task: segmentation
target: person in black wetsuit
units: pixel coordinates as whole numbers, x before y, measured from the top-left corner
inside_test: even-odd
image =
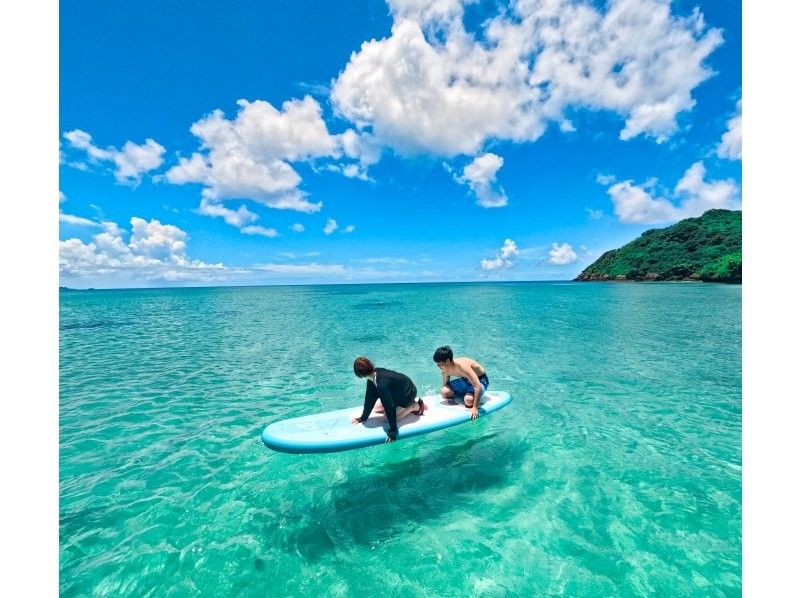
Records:
[[[410,378],[401,373],[382,368],[375,368],[372,362],[365,357],[361,356],[356,359],[353,366],[355,375],[360,378],[367,378],[367,384],[362,415],[351,420],[353,424],[362,423],[367,420],[379,398],[385,411],[385,415],[389,422],[389,429],[385,442],[395,442],[398,430],[397,421],[411,414],[420,415],[424,413],[425,406],[422,399],[417,399],[417,390]]]

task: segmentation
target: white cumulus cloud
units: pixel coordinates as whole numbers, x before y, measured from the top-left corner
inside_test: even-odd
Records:
[[[240,229],[242,234],[253,235],[258,235],[268,237],[275,237],[279,235],[276,229],[252,224],[259,219],[258,215],[248,210],[246,206],[241,205],[235,210],[226,207],[223,202],[217,200],[213,200],[203,197],[196,212],[200,214],[212,217],[220,217],[228,224]]]
[[[338,227],[336,220],[329,218],[326,223],[324,227],[323,231],[325,235],[329,235],[333,233]]]
[[[727,122],[727,129],[717,147],[717,155],[722,158],[726,158],[732,160],[741,160],[742,156],[742,102],[741,98],[737,103],[735,115]]]
[[[201,140],[201,151],[182,159],[166,173],[166,180],[175,184],[198,183],[204,186],[202,198],[219,203],[231,199],[250,199],[276,209],[288,209],[303,212],[316,212],[322,207],[322,202],[313,203],[307,200],[305,192],[299,189],[301,178],[289,163],[339,155],[338,139],[329,134],[318,103],[309,95],[302,100],[285,101],[279,111],[268,102],[238,100],[239,111],[235,119],[228,120],[220,109],[194,123],[189,130]]]
[[[612,200],[615,213],[621,222],[634,223],[664,223],[701,215],[709,209],[725,209],[736,210],[741,209],[740,188],[732,179],[712,181],[705,181],[706,170],[702,162],[696,162],[684,174],[669,197],[661,197],[653,195],[654,179],[642,185],[636,185],[630,180],[615,183],[609,187],[607,191]]]
[[[131,254],[164,261],[171,260],[178,262],[185,262],[186,241],[187,237],[186,233],[174,225],[165,225],[156,220],[145,221],[144,219],[135,217],[130,220],[132,231],[128,246]]]
[[[687,16],[673,15],[664,0],[611,0],[601,8],[592,2],[569,0],[520,0],[481,24],[481,36],[465,28],[462,3],[455,0],[400,0],[390,2],[394,21],[389,38],[365,41],[333,83],[331,98],[337,112],[396,151],[407,154],[426,152],[445,156],[476,155],[488,140],[535,141],[552,121],[567,132],[575,127],[565,116],[566,109],[608,110],[625,120],[619,137],[624,140],[643,134],[662,142],[677,131],[677,115],[693,108],[692,90],[713,73],[703,62],[722,41],[721,31],[707,27],[698,9]]]
[[[208,216],[223,218],[227,224],[240,228],[258,220],[258,215],[248,210],[245,205],[241,205],[235,210],[226,208],[222,202],[202,198],[199,208],[197,209],[198,213]]]
[[[82,278],[100,276],[108,282],[119,276],[127,280],[150,281],[214,280],[225,268],[221,263],[211,264],[189,258],[186,254],[187,234],[178,227],[160,222],[154,219],[149,221],[133,216],[130,221],[131,229],[130,235],[113,222],[103,222],[104,231],[94,236],[91,242],[85,243],[75,237],[59,242],[59,264],[61,276],[74,280]]]
[[[138,185],[141,181],[143,174],[159,168],[163,163],[163,155],[166,149],[152,139],[146,139],[145,143],[140,145],[128,140],[120,150],[110,146],[104,149],[93,144],[91,135],[84,131],[77,129],[63,133],[64,137],[73,148],[84,151],[93,163],[111,162],[115,164],[114,176],[118,182],[123,184]]]
[[[666,199],[653,197],[643,186],[636,186],[629,180],[612,185],[607,191],[611,197],[614,207],[614,211],[620,221],[631,223],[658,223],[674,221],[680,219],[678,208]]]
[[[702,162],[696,162],[685,173],[674,189],[680,197],[680,209],[682,213],[681,218],[699,215],[708,210],[717,208],[737,210],[741,209],[740,196],[740,190],[737,184],[731,179],[712,181],[705,181],[706,170]]]
[[[503,246],[499,249],[495,258],[481,260],[481,267],[485,270],[493,270],[513,267],[513,263],[510,258],[519,255],[519,250],[515,242],[511,239],[505,239]]]
[[[492,270],[509,267],[513,264],[499,257],[489,259],[485,259],[481,260],[481,267],[485,270]]]
[[[511,256],[515,256],[519,254],[518,248],[515,242],[510,239],[506,239],[503,245],[500,250],[500,256],[505,259]]]
[[[358,161],[355,163],[334,165],[332,170],[337,170],[349,178],[358,178],[362,180],[369,180],[368,171],[369,166],[377,163],[381,159],[382,148],[379,142],[368,132],[360,132],[349,129],[336,137],[344,157]]]
[[[468,185],[477,198],[477,203],[483,207],[490,208],[507,206],[508,200],[503,189],[496,182],[497,171],[501,168],[504,162],[503,158],[493,153],[485,153],[474,158],[463,170],[461,176],[454,175],[455,180],[460,183]]]
[[[548,260],[550,264],[559,265],[567,265],[577,261],[577,255],[570,244],[566,243],[561,244],[554,242],[551,247]]]

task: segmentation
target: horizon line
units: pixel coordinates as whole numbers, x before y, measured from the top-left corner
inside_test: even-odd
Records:
[[[468,284],[508,284],[529,283],[533,284],[546,283],[585,282],[572,279],[549,279],[545,280],[502,280],[438,281],[370,282],[326,282],[304,283],[280,283],[258,284],[203,285],[167,286],[119,287],[72,287],[59,285],[59,291],[116,290],[153,290],[176,289],[192,289],[243,288],[278,287],[313,286],[360,286],[401,285]]]

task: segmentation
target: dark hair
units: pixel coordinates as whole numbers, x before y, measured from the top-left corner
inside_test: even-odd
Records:
[[[437,363],[443,363],[449,360],[453,360],[453,354],[452,349],[448,346],[443,346],[438,348],[437,348],[433,356],[433,361]]]
[[[356,376],[360,378],[365,377],[371,374],[374,370],[374,365],[370,360],[363,356],[360,356],[355,359],[353,366],[353,369]]]

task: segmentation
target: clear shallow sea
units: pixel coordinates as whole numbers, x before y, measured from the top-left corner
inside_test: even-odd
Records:
[[[667,283],[509,283],[481,284],[323,286],[61,292],[60,301],[60,586],[62,595],[198,596],[738,596],[741,592],[741,294],[740,286]],[[328,455],[288,455],[269,451],[258,438],[265,424],[284,418],[361,404],[365,384],[352,375],[352,360],[359,354],[411,376],[420,391],[436,392],[441,377],[430,357],[445,342],[484,364],[494,390],[508,390],[515,399],[507,409],[477,421],[390,445]]]

